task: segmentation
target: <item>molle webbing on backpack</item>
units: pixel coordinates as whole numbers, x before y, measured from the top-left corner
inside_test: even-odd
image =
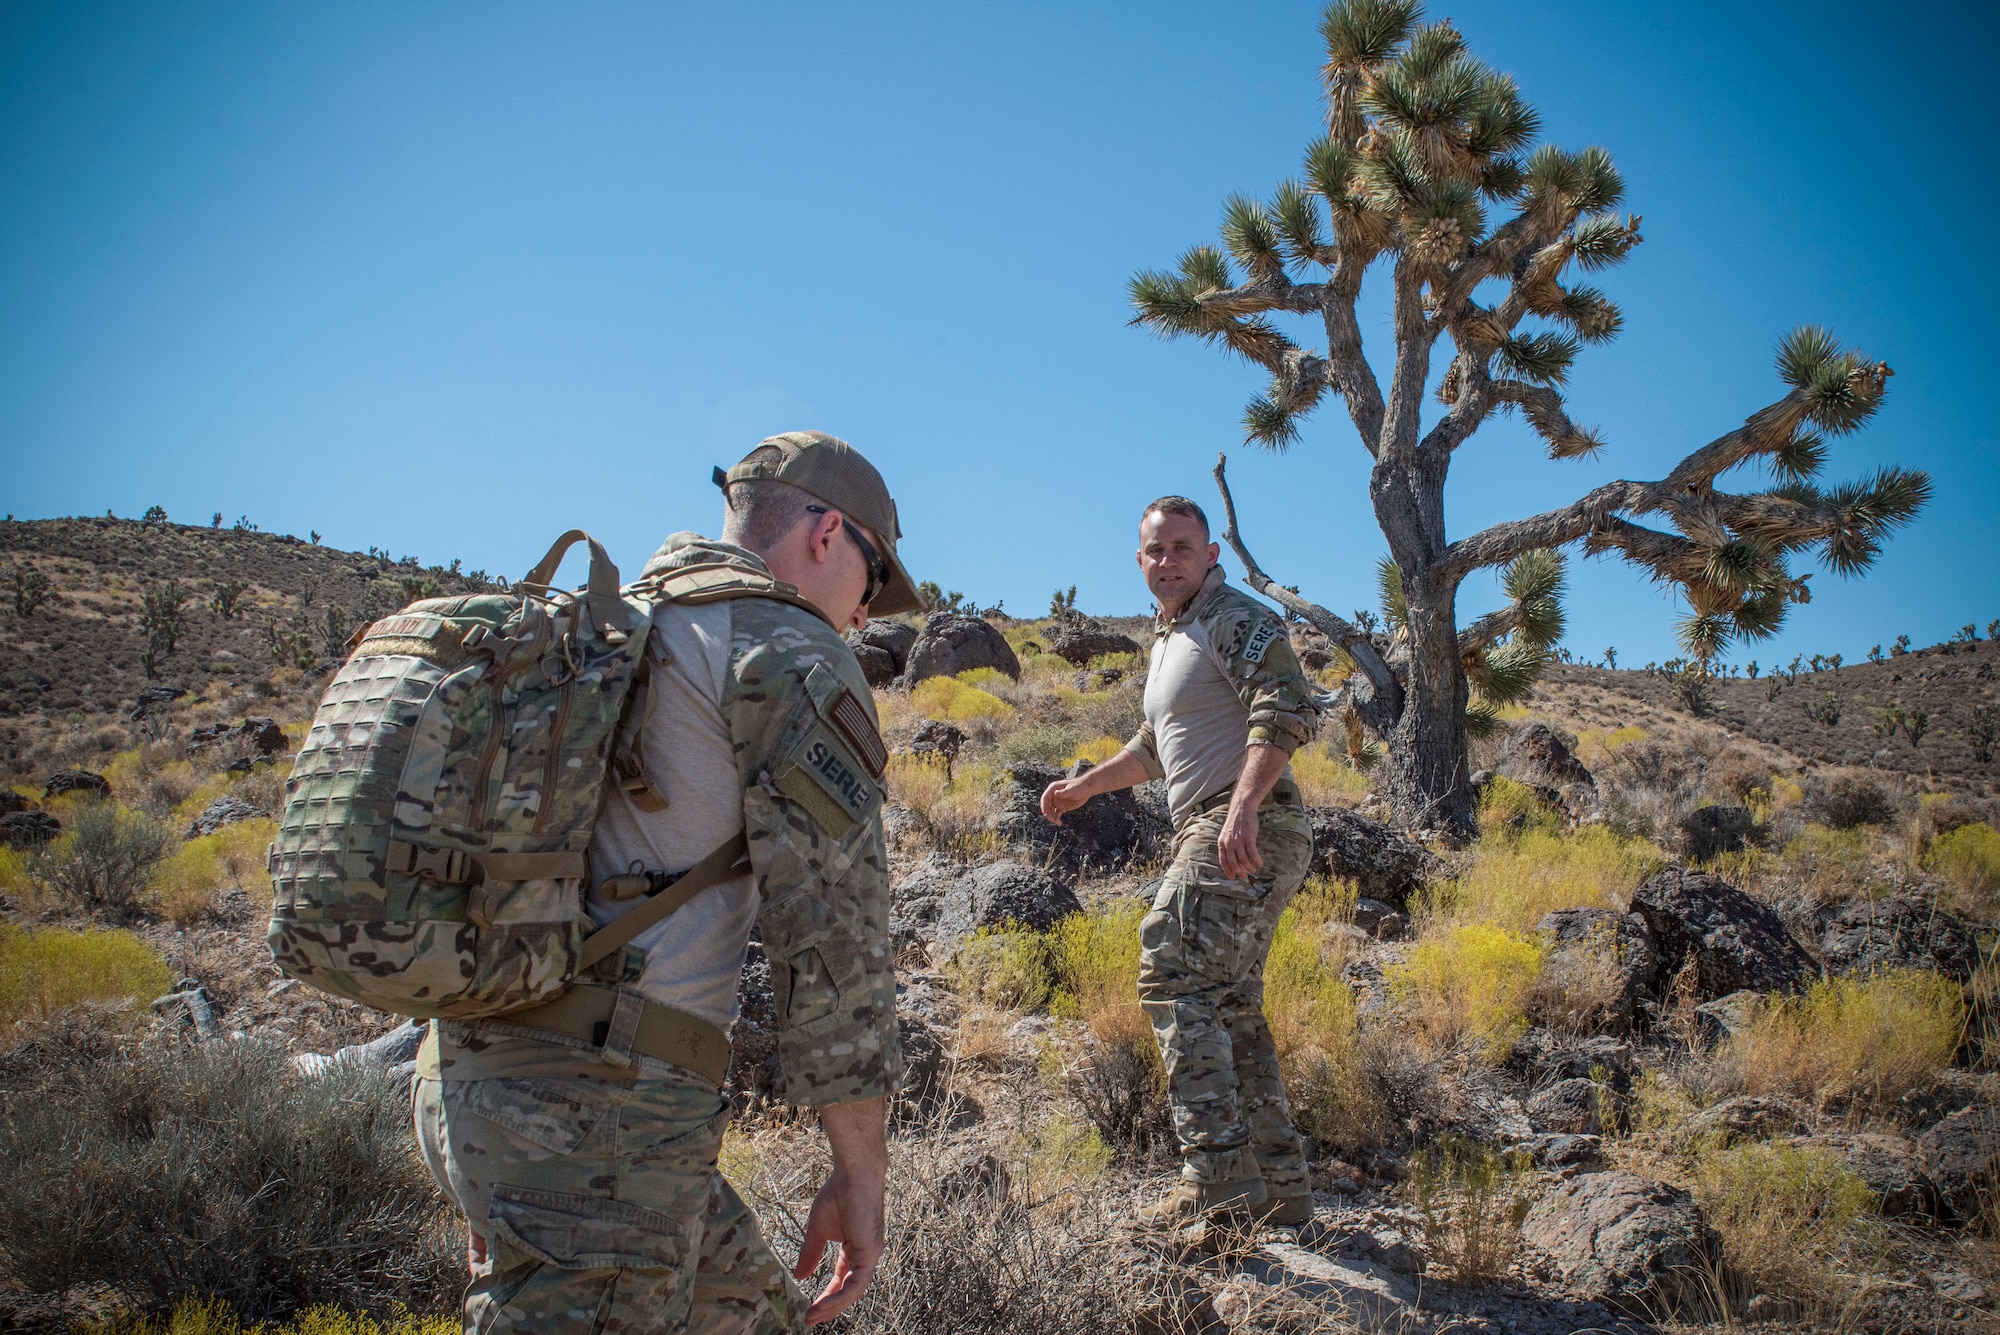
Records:
[[[665,807],[664,788],[648,779],[641,760],[645,715],[653,706],[648,649],[654,609],[664,602],[711,603],[754,596],[812,608],[792,586],[740,566],[713,564],[662,571],[623,589],[603,547],[574,529],[514,589],[420,601],[366,628],[324,694],[287,786],[287,800],[269,862],[275,891],[269,943],[280,969],[322,990],[409,1016],[472,1019],[507,1016],[556,1001],[593,963],[614,953],[704,889],[735,877],[748,848],[741,835],[596,932],[584,908],[589,846],[608,775],[647,811]],[[589,584],[576,594],[549,586],[565,550],[580,540],[591,550]]]

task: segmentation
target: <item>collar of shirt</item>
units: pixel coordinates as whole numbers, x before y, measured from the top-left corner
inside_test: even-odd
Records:
[[[1188,601],[1176,616],[1169,618],[1156,605],[1155,632],[1161,634],[1188,623],[1215,598],[1226,582],[1226,575],[1219,563],[1208,571],[1198,591]]]

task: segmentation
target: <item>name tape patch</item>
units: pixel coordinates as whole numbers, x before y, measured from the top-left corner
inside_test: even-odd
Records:
[[[1245,645],[1242,656],[1245,661],[1254,664],[1260,663],[1271,645],[1276,639],[1280,632],[1277,624],[1267,621],[1261,624],[1253,631]]]

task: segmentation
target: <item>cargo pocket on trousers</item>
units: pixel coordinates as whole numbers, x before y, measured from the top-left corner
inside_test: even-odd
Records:
[[[464,1100],[468,1110],[519,1138],[559,1156],[573,1153],[602,1119],[613,1111],[611,1104],[620,1094],[614,1087],[582,1081],[539,1078],[503,1078],[466,1082]]]
[[[563,1270],[582,1270],[607,1268],[678,1269],[687,1261],[691,1250],[691,1234],[699,1219],[679,1220],[632,1203],[603,1198],[498,1185],[493,1189],[487,1222],[491,1231],[524,1253]]]

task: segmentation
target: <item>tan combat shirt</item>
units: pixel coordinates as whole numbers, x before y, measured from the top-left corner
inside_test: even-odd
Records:
[[[779,1014],[778,1051],[790,1100],[814,1106],[887,1096],[901,1075],[892,951],[888,931],[889,888],[881,822],[883,750],[870,689],[841,633],[810,611],[774,600],[747,598],[696,607],[669,604],[655,612],[653,702],[641,743],[646,769],[668,801],[664,811],[642,812],[619,786],[610,785],[589,852],[594,880],[633,869],[680,871],[746,829],[752,870],[743,878],[708,888],[636,940],[647,958],[636,988],[645,998],[725,1025],[735,1019],[737,984],[753,922],[760,922]],[[673,535],[647,565],[644,574],[696,564],[731,563],[769,574],[759,558],[744,549],[686,533]],[[588,911],[600,925],[632,907],[592,894]]]
[[[1144,701],[1145,723],[1127,746],[1153,778],[1167,782],[1169,810],[1178,825],[1203,802],[1231,787],[1241,774],[1246,746],[1264,742],[1290,754],[1314,735],[1319,718],[1311,687],[1278,614],[1227,582],[1220,565],[1209,571],[1199,591],[1174,618],[1157,613]]]

